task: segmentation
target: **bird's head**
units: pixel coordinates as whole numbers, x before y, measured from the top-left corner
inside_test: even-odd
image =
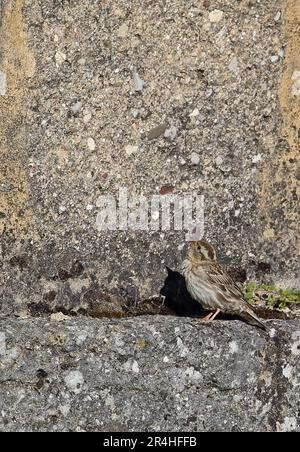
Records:
[[[191,243],[191,246],[189,252],[189,257],[193,259],[204,261],[216,261],[217,259],[216,251],[215,251],[214,247],[205,241],[201,240],[202,241],[195,241]]]

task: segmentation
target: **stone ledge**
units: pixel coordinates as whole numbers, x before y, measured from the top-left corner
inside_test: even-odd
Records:
[[[299,400],[295,396],[295,388],[299,385],[300,325],[298,321],[269,321],[269,334],[238,321],[217,321],[211,326],[203,326],[195,319],[160,316],[147,316],[120,320],[76,318],[59,322],[43,318],[18,320],[13,318],[0,319],[0,331],[6,335],[6,353],[0,356],[0,396],[1,400],[0,431],[254,431],[300,431],[299,415]]]

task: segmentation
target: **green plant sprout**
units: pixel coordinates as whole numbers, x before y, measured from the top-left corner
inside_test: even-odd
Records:
[[[273,284],[264,284],[258,285],[254,282],[250,282],[245,285],[244,291],[244,296],[247,302],[251,302],[260,297],[265,300],[266,306],[272,309],[276,309],[283,310],[292,305],[290,304],[295,304],[300,303],[300,290],[286,289],[278,288]],[[261,296],[261,292],[263,292],[263,296]]]

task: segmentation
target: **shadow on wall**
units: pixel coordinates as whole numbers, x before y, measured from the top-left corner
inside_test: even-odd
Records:
[[[165,303],[167,307],[174,311],[177,315],[182,316],[202,316],[205,312],[201,305],[190,296],[187,290],[185,280],[183,276],[178,272],[174,271],[167,267],[168,275],[160,292],[161,295],[165,297]]]

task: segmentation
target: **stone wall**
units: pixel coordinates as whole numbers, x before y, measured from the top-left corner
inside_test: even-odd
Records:
[[[50,301],[53,306],[78,307],[89,290],[103,290],[136,300],[154,295],[164,283],[165,265],[178,269],[184,254],[185,232],[125,232],[99,233],[96,228],[97,198],[103,194],[117,194],[120,187],[127,187],[129,194],[187,193],[195,190],[205,196],[205,236],[217,246],[222,262],[246,269],[250,278],[271,279],[289,286],[297,286],[297,254],[299,247],[296,174],[299,145],[299,31],[300,15],[298,1],[185,1],[119,0],[112,2],[95,1],[9,0],[1,2],[0,61],[0,221],[1,243],[0,308],[3,313],[25,313],[32,304],[40,306]]]

